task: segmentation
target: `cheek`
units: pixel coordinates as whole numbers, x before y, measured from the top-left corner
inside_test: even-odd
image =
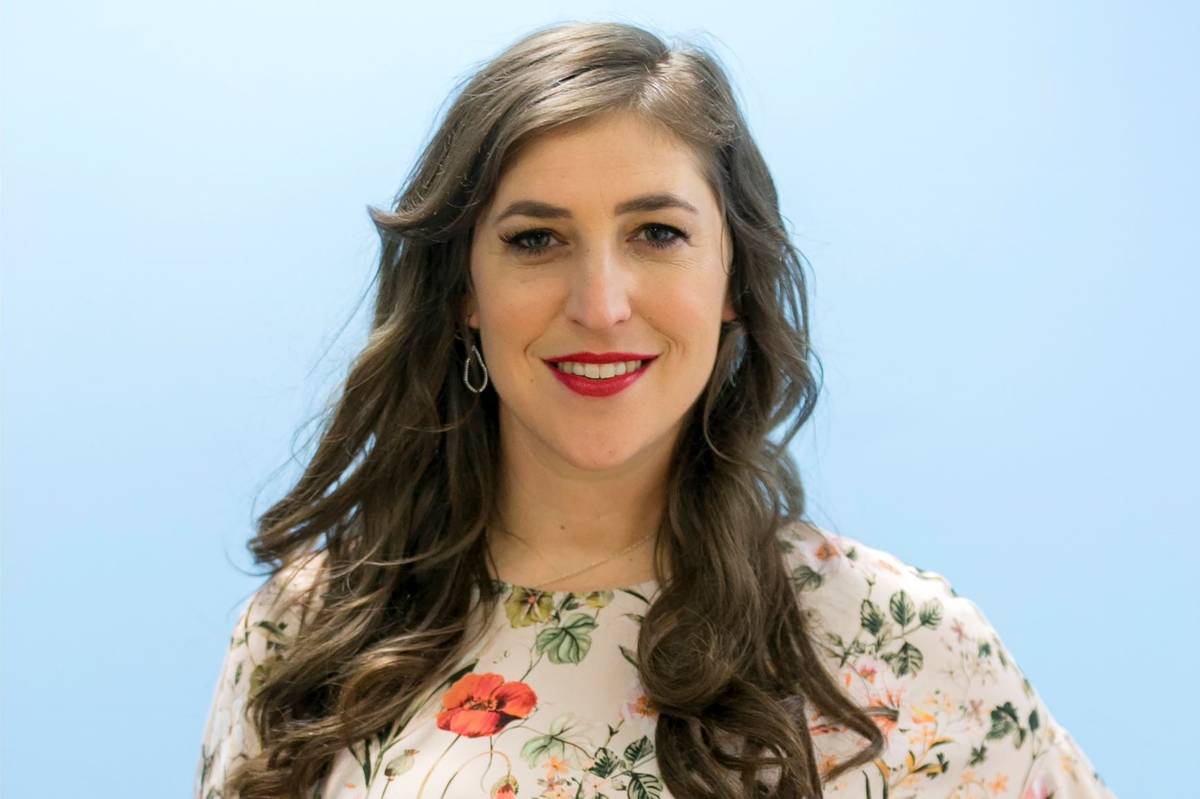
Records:
[[[526,300],[519,288],[505,281],[484,275],[476,284],[481,318],[491,336],[502,337],[522,318],[522,307]]]
[[[706,340],[710,335],[717,336],[724,299],[725,284],[707,274],[688,275],[687,280],[677,280],[654,287],[648,295],[651,299],[644,305],[646,317],[651,318],[655,325],[677,337],[692,342]]]
[[[530,373],[530,363],[541,364],[534,355],[537,351],[538,343],[553,324],[553,306],[539,299],[536,294],[509,287],[496,286],[489,294],[484,295],[485,312],[483,318],[484,333],[488,347],[497,365],[504,363],[506,371],[511,371],[518,376]]]

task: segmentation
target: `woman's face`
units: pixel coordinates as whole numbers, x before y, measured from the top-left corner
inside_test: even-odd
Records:
[[[670,450],[687,411],[698,398],[713,370],[721,321],[735,318],[728,290],[731,241],[716,199],[688,146],[672,134],[631,115],[613,113],[567,130],[548,133],[528,143],[505,170],[491,203],[481,212],[473,232],[469,265],[476,294],[467,300],[468,324],[479,331],[490,382],[499,395],[502,440],[530,449],[545,463],[592,471],[632,466]],[[654,357],[624,389],[603,396],[592,390],[606,381],[588,383],[578,392],[567,385],[589,377],[561,380],[547,360],[581,352],[646,354]],[[482,379],[478,363],[472,363],[470,381],[478,387]]]

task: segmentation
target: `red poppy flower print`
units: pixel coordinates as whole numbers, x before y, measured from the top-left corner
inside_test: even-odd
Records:
[[[437,724],[439,728],[470,737],[488,736],[497,732],[514,719],[527,717],[537,705],[537,697],[531,687],[525,683],[517,681],[506,682],[502,675],[494,673],[468,673],[447,690],[442,699],[444,710],[438,713]]]

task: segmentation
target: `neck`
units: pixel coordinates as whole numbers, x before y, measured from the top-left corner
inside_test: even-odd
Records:
[[[664,506],[667,463],[665,457],[647,458],[604,472],[571,469],[517,446],[505,446],[497,517],[487,530],[497,578],[518,585],[538,585],[633,547],[630,552],[546,587],[552,590],[582,590],[594,587],[629,585],[654,578],[655,534],[661,521]]]

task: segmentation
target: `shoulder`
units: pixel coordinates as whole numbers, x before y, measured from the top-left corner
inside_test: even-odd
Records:
[[[306,553],[295,560],[285,564],[267,579],[247,604],[247,609],[250,613],[267,617],[274,616],[297,623],[303,620],[320,602],[319,589],[322,583],[327,557],[326,550],[317,550]]]
[[[320,579],[326,556],[325,550],[306,554],[301,558],[280,568],[244,603],[230,641],[231,649],[244,648],[251,661],[259,667],[281,656],[320,602]]]
[[[248,711],[250,700],[259,689],[272,666],[283,657],[308,615],[319,603],[318,591],[325,552],[308,554],[276,571],[242,605],[232,629],[217,679],[202,737],[200,755],[194,778],[193,797],[220,795],[225,778],[240,761],[258,754],[262,747],[255,725]]]
[[[779,539],[793,584],[803,594],[811,594],[813,600],[808,607],[810,619],[832,632],[849,624],[875,632],[891,631],[896,634],[919,627],[929,630],[943,629],[949,610],[955,611],[951,624],[973,621],[977,627],[986,622],[977,606],[957,594],[948,579],[940,573],[910,565],[894,555],[850,537],[834,533],[809,523],[796,522],[782,528]]]
[[[244,700],[255,692],[272,663],[282,658],[306,620],[319,605],[320,576],[325,562],[325,551],[317,551],[282,567],[271,575],[241,606],[229,638],[220,686]]]
[[[945,575],[912,565],[888,552],[811,524],[796,522],[783,528],[778,539],[814,645],[829,672],[859,705],[892,710],[889,718],[876,719],[888,743],[884,753],[869,769],[866,778],[885,794],[932,789],[949,796],[1023,796],[1025,787],[1057,786],[1061,797],[1110,797],[1087,758],[1052,715],[982,610],[971,600],[959,594]],[[813,731],[836,737],[837,731],[816,726]],[[845,775],[841,782],[861,781],[865,777]]]

